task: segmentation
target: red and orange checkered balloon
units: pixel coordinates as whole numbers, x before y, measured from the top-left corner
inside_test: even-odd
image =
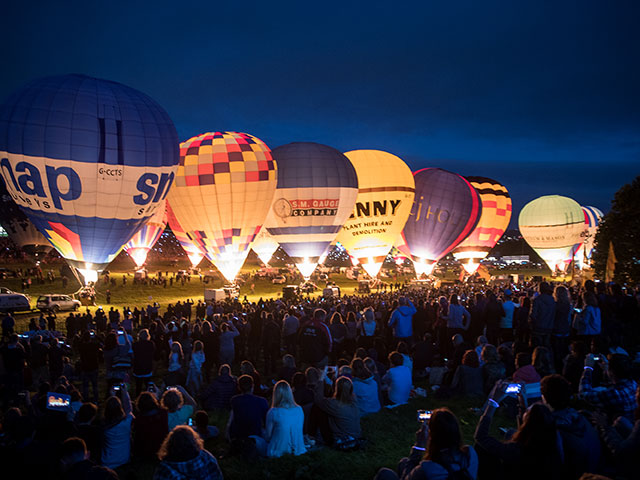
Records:
[[[250,134],[233,132],[215,132],[202,134],[188,140],[180,145],[180,160],[174,185],[169,194],[169,202],[177,219],[191,240],[199,246],[229,281],[233,281],[245,260],[251,245],[266,217],[275,192],[277,180],[277,167],[266,144]]]

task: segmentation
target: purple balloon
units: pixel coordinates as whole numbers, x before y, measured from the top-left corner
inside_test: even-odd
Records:
[[[437,168],[426,168],[414,172],[415,186],[415,198],[411,213],[403,231],[404,238],[415,261],[427,263],[435,263],[459,244],[474,230],[481,216],[482,204],[478,193],[472,185],[460,175]]]

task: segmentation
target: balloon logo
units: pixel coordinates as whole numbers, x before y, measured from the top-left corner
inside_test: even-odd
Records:
[[[359,189],[354,210],[338,234],[336,240],[342,244],[356,264],[359,263],[372,278],[376,277],[386,257],[403,228],[410,214],[414,199],[415,185],[412,172],[403,160],[387,152],[372,150],[358,150],[344,153],[355,168],[358,178]]]
[[[97,272],[114,259],[123,246],[160,207],[172,184],[178,160],[177,135],[171,119],[157,103],[143,93],[121,84],[80,75],[65,75],[35,80],[13,94],[0,108],[0,169],[10,195],[38,229],[69,263],[82,273],[86,281],[97,280]]]
[[[201,262],[204,255],[204,253],[200,247],[191,240],[177,220],[168,200],[166,206],[167,222],[169,227],[182,247],[194,268]]]
[[[482,259],[484,259],[500,239],[506,230],[510,221],[512,213],[512,202],[506,187],[494,180],[483,177],[465,177],[479,194],[482,205],[482,211],[479,222],[471,234],[453,249],[453,255],[470,275],[476,271]]]
[[[412,210],[403,232],[406,243],[411,253],[417,275],[431,274],[436,263],[470,234],[478,223],[482,210],[479,194],[469,182],[460,175],[437,168],[425,168],[414,173],[416,191]]]
[[[355,170],[348,158],[334,148],[319,144],[302,142],[284,145],[273,150],[273,156],[278,164],[278,180],[275,200],[265,223],[269,233],[292,259],[303,276],[309,278],[335,238],[338,232],[353,210],[358,192],[358,181]]]
[[[520,232],[529,245],[537,252],[554,273],[557,269],[564,270],[567,262],[572,258],[575,251],[574,245],[582,243],[585,229],[585,215],[579,204],[570,198],[557,195],[546,195],[538,198],[526,204],[519,214],[519,226]]]
[[[228,281],[232,282],[243,265],[252,243],[262,225],[271,205],[276,186],[277,166],[267,145],[256,137],[245,133],[227,132],[212,132],[193,137],[180,145],[180,164],[177,172],[176,183],[169,196],[169,202],[178,221],[192,241],[197,244]]]
[[[153,246],[161,236],[167,224],[166,209],[166,199],[162,205],[140,230],[125,244],[124,249],[134,261],[138,268],[142,267],[145,263],[149,252]]]

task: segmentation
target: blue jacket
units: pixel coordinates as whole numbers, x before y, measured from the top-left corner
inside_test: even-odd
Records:
[[[574,320],[574,327],[577,331],[577,335],[599,335],[601,332],[601,313],[599,308],[588,305],[582,312],[577,314]]]
[[[392,313],[388,325],[393,328],[395,337],[398,338],[412,337],[412,317],[417,311],[412,302],[408,300],[408,305],[398,306]]]
[[[540,294],[532,301],[532,310],[530,316],[530,326],[533,334],[551,334],[554,328],[556,304],[555,299],[550,294]]]

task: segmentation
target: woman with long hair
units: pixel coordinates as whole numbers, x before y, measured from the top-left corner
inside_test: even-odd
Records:
[[[402,480],[419,480],[457,478],[463,478],[476,479],[478,470],[478,456],[472,446],[462,444],[462,436],[457,417],[447,408],[440,408],[432,412],[429,420],[425,421],[416,433],[416,441],[409,456],[402,459],[399,464],[397,470]],[[379,470],[376,480],[397,479],[396,473],[387,468]]]
[[[381,408],[379,392],[379,387],[372,372],[367,368],[362,358],[354,358],[351,363],[353,377],[352,381],[358,407],[362,415],[378,412]]]
[[[483,414],[478,423],[474,437],[481,460],[481,475],[486,478],[504,478],[539,479],[552,480],[561,477],[563,458],[561,443],[552,413],[546,405],[539,403],[532,405],[524,415],[521,424],[510,440],[504,441],[494,438],[489,433],[493,417],[502,400],[507,397],[506,390],[509,382],[497,382],[489,397]],[[502,475],[497,474],[502,471]]]
[[[158,452],[158,457],[161,463],[157,466],[153,476],[153,480],[164,480],[180,478],[188,478],[194,480],[222,480],[223,476],[215,457],[205,449],[201,437],[189,426],[178,426],[168,434]]]
[[[131,433],[133,417],[130,398],[126,388],[119,386],[117,391],[111,390],[112,395],[107,400],[105,404],[102,450],[102,464],[110,468],[116,468],[124,464],[129,462],[131,450]],[[119,397],[115,395],[118,393]]]
[[[324,396],[324,377],[315,385],[314,401],[319,410],[325,414],[320,421],[320,428],[324,439],[327,444],[331,444],[348,439],[356,439],[361,436],[360,413],[357,405],[352,382],[349,378],[344,376],[338,378],[335,383],[333,396],[328,398]]]
[[[267,413],[265,427],[265,439],[268,443],[267,452],[267,457],[279,457],[286,454],[300,455],[306,453],[303,435],[304,413],[301,407],[295,403],[291,388],[288,382],[282,380],[275,384],[273,391],[271,407]]]
[[[568,352],[569,342],[569,336],[571,332],[571,322],[573,311],[573,306],[570,299],[568,289],[561,285],[555,287],[554,295],[556,306],[553,329],[551,339],[551,344],[554,360],[555,371],[561,371],[562,367],[562,361]]]
[[[163,440],[169,432],[167,410],[160,406],[155,395],[150,392],[142,392],[136,401],[136,416],[133,422],[133,449],[136,455],[149,459],[153,458],[156,454]]]

